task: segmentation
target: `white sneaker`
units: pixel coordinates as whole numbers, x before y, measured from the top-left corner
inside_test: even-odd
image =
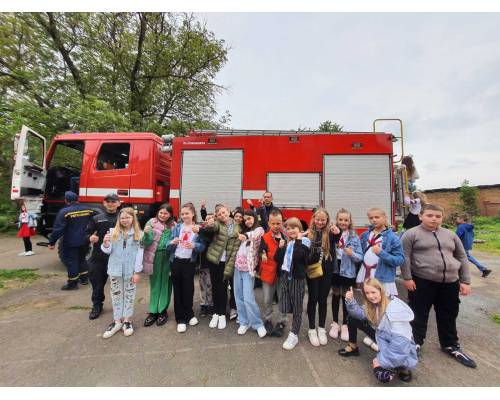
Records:
[[[327,337],[326,331],[325,328],[320,328],[322,327],[318,328],[318,337],[320,345],[327,345],[328,342]]]
[[[340,327],[337,322],[332,322],[331,327],[329,333],[330,337],[334,338],[332,339],[337,339],[339,335]]]
[[[121,330],[123,324],[121,322],[117,323],[113,321],[108,327],[102,336],[104,339],[109,338],[119,331]]]
[[[220,329],[225,329],[226,327],[226,316],[224,315],[222,315],[218,317],[218,321],[217,328]]]
[[[363,340],[363,343],[367,346],[371,348],[372,350],[378,352],[379,350],[378,346],[370,337],[366,336]]]
[[[298,338],[297,335],[296,335],[291,332],[290,332],[287,339],[286,340],[283,344],[283,349],[287,350],[291,350],[296,346],[298,342]]]
[[[232,320],[237,318],[237,310],[235,309],[231,309],[230,311],[230,315],[229,319]]]
[[[342,341],[348,342],[349,340],[349,334],[347,325],[343,324],[345,325],[342,325],[340,330],[341,332],[340,337]]]
[[[192,317],[189,321],[189,323],[188,321],[189,326],[194,326],[198,324],[199,322],[197,318],[196,317]]]
[[[17,256],[26,256],[26,253],[28,252],[22,252],[17,254],[19,255]]]
[[[31,256],[35,254],[33,251],[29,251],[24,254],[26,256]]]
[[[122,328],[123,331],[125,336],[131,336],[134,332],[134,330],[131,322],[129,321],[123,323]]]
[[[187,329],[186,324],[182,323],[178,323],[180,324],[177,324],[177,332],[180,333],[186,332]]]
[[[266,329],[263,324],[262,326],[260,326],[257,330],[258,336],[261,338],[265,337],[267,333]]]
[[[211,319],[209,323],[209,327],[212,328],[216,328],[218,323],[218,318],[219,318],[218,314],[213,314]]]
[[[309,340],[311,344],[312,345],[316,347],[320,346],[320,344],[318,336],[316,329],[310,329],[309,328],[308,333]]]
[[[238,329],[237,333],[239,334],[237,335],[242,335],[246,334],[246,333],[250,327],[251,326],[245,325],[241,325]]]

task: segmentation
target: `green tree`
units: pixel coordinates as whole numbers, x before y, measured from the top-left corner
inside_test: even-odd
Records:
[[[464,180],[460,188],[460,192],[459,196],[461,203],[459,207],[461,210],[467,213],[472,216],[478,215],[479,211],[478,206],[478,202],[479,188],[470,186],[468,180]]]
[[[151,131],[159,134],[184,132],[191,128],[212,128],[227,122],[230,116],[226,114],[219,119],[215,109],[215,97],[223,88],[215,82],[215,77],[227,60],[228,47],[191,14],[153,13],[4,13],[0,14],[0,140],[4,143],[12,143],[15,134],[24,123],[50,139],[56,133],[75,131]],[[0,194],[4,195],[12,170],[12,147],[4,145],[0,150]]]
[[[319,125],[318,130],[320,132],[343,132],[343,126],[335,122],[333,122],[329,120],[323,122]]]

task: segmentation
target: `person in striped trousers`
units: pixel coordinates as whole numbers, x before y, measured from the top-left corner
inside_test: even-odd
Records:
[[[278,266],[282,273],[280,277],[280,311],[285,314],[292,313],[293,317],[291,330],[287,339],[283,344],[284,350],[291,350],[298,344],[298,336],[302,320],[303,302],[305,293],[306,277],[306,271],[308,263],[311,241],[306,237],[302,237],[302,223],[296,218],[289,218],[285,223],[288,239],[288,243],[281,239],[277,250],[275,256]]]

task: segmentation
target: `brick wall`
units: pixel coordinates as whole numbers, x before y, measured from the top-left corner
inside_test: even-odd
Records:
[[[496,185],[477,186],[479,189],[478,204],[480,215],[489,216],[500,216],[500,184]],[[460,204],[459,193],[459,188],[451,188],[449,189],[437,189],[425,191],[426,194],[430,203],[434,203],[444,207],[446,216],[455,210],[454,204]]]

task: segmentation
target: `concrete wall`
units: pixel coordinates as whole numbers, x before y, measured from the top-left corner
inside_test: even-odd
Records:
[[[480,215],[487,216],[500,216],[500,184],[494,185],[477,186],[479,189],[478,204]],[[460,204],[459,194],[459,188],[450,188],[448,189],[437,189],[425,191],[426,194],[430,203],[434,203],[444,207],[446,216],[455,210],[455,204]]]

